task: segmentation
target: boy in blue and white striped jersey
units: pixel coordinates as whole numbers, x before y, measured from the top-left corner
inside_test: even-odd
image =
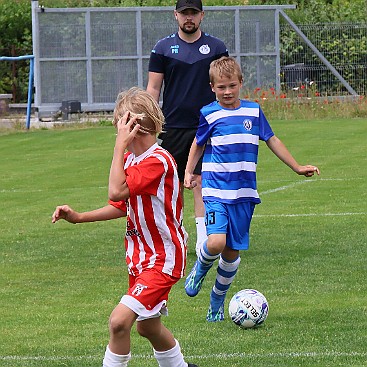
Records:
[[[192,189],[196,184],[193,172],[197,162],[204,151],[202,170],[202,193],[206,211],[206,224],[208,239],[204,245],[193,268],[186,279],[185,286],[186,293],[193,298],[200,290],[205,276],[217,258],[219,258],[216,280],[211,292],[207,320],[213,322],[224,320],[224,302],[226,294],[234,278],[240,263],[239,251],[249,249],[249,229],[255,205],[260,203],[256,181],[256,171],[258,155],[259,140],[263,140],[275,155],[299,175],[310,177],[321,172],[316,166],[298,164],[286,147],[274,134],[258,103],[239,99],[243,78],[239,64],[231,57],[223,57],[211,63],[209,72],[211,88],[216,95],[216,101],[202,108],[199,126],[191,148],[186,168],[184,184],[186,188]]]

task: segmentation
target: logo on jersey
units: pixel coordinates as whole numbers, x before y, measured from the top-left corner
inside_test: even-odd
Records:
[[[134,229],[129,229],[131,230],[127,230],[125,234],[125,236],[130,237],[134,236],[141,237],[140,232],[139,234],[138,230]]]
[[[252,129],[252,121],[250,119],[246,119],[243,121],[243,125],[245,129],[249,131],[250,130]]]
[[[172,45],[174,46],[170,46],[171,52],[173,54],[178,54],[179,52],[179,45]]]
[[[207,45],[203,45],[199,48],[199,52],[202,54],[206,55],[210,53],[210,49],[209,45],[205,44]]]
[[[137,283],[139,284],[136,284],[134,288],[131,293],[133,294],[131,295],[138,296],[142,293],[144,289],[148,288],[149,287],[144,285]]]
[[[126,231],[125,236],[127,237],[128,236],[130,237],[134,236],[141,237],[141,236],[137,229],[133,228],[134,227],[132,223],[130,218],[127,222]]]

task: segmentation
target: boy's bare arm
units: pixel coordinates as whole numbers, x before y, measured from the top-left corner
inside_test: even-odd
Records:
[[[73,209],[67,205],[60,205],[62,206],[57,206],[52,216],[52,223],[54,223],[61,219],[63,219],[73,224],[87,222],[103,221],[112,219],[116,219],[121,217],[126,216],[126,213],[119,209],[111,205],[107,205],[103,207],[91,211],[83,212],[78,212]]]
[[[315,173],[320,174],[318,167],[311,165],[300,165],[294,158],[280,139],[274,135],[269,139],[266,143],[270,150],[282,161],[287,165],[295,172],[300,175],[305,175],[303,176],[309,177],[313,176]]]
[[[190,149],[190,150],[186,167],[185,172],[184,182],[184,186],[189,189],[191,189],[196,186],[195,177],[193,173],[196,166],[204,150],[204,146],[198,146],[196,143],[196,137],[195,137]]]

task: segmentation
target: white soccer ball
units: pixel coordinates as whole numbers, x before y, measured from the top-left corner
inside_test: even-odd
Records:
[[[262,324],[266,320],[268,313],[269,308],[268,303],[264,295],[258,291],[253,289],[243,289],[235,294],[232,298],[229,304],[229,314],[231,318],[234,323],[242,328],[251,328]]]

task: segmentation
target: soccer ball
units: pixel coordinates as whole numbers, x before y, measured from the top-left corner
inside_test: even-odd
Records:
[[[267,301],[264,295],[258,291],[253,289],[243,289],[235,294],[232,298],[229,304],[229,314],[231,318],[234,323],[242,328],[251,328],[257,326],[261,324],[266,320],[268,313],[269,306]]]

